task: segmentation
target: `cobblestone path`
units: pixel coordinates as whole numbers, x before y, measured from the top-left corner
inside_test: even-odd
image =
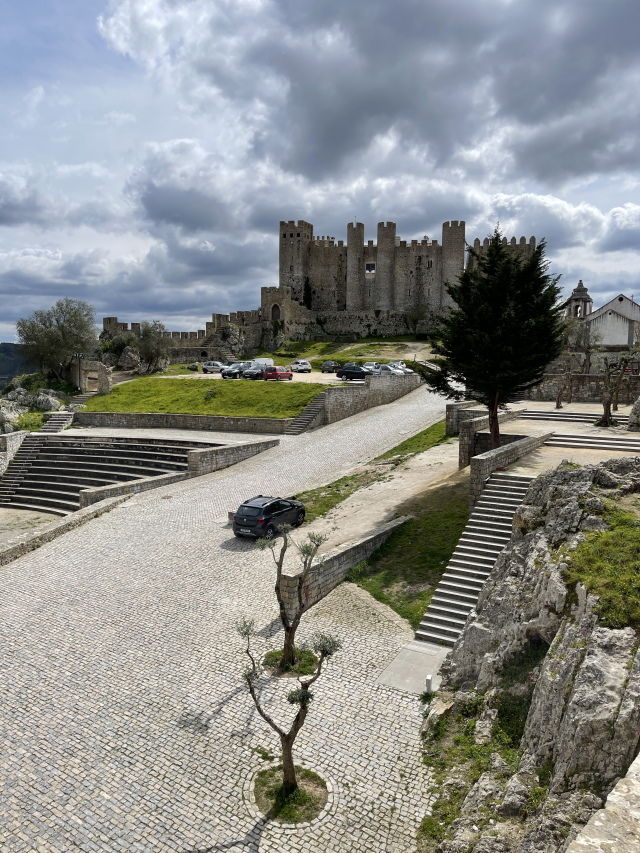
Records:
[[[413,851],[416,828],[425,811],[427,778],[419,752],[420,705],[416,698],[376,684],[378,675],[413,634],[351,584],[342,585],[304,617],[300,638],[323,629],[341,636],[345,647],[329,664],[296,747],[296,760],[329,778],[337,794],[329,811],[309,828],[288,830],[255,818],[242,796],[251,775],[266,764],[258,751],[278,752],[274,735],[254,711],[242,683],[243,651],[232,625],[243,616],[255,617],[260,651],[279,645],[271,558],[212,521],[251,493],[291,493],[332,479],[357,461],[374,456],[443,415],[444,402],[421,389],[395,403],[306,435],[284,439],[279,447],[233,468],[140,496],[0,570],[0,733],[2,737],[0,804],[0,848],[3,852],[124,851],[128,853],[242,851],[257,853]],[[283,724],[293,714],[283,697],[292,683],[263,680],[260,686],[268,707]]]

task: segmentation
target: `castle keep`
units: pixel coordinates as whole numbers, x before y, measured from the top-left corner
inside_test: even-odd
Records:
[[[428,330],[433,318],[452,305],[444,286],[446,282],[455,282],[465,267],[465,221],[443,222],[441,241],[424,236],[421,240],[403,241],[396,233],[396,223],[383,221],[377,225],[377,242],[364,240],[364,224],[348,223],[346,241],[313,234],[313,225],[303,220],[280,221],[279,236],[279,286],[261,289],[261,307],[256,310],[235,312],[229,315],[213,314],[205,329],[195,332],[166,332],[172,339],[176,359],[199,359],[251,353],[261,347],[268,350],[279,347],[284,340],[354,340],[361,337],[424,333]],[[536,240],[522,237],[518,244],[514,236],[509,243],[514,251],[530,254],[535,248]],[[113,317],[103,320],[105,333],[110,336],[128,328]],[[474,250],[480,254],[488,243],[488,238],[483,242],[474,240]],[[139,324],[131,323],[134,332]]]

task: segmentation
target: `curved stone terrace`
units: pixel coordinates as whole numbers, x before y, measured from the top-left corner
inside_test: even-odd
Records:
[[[420,757],[421,706],[418,698],[377,683],[378,677],[412,636],[411,628],[350,583],[336,589],[304,618],[300,639],[322,629],[339,635],[345,644],[319,683],[313,707],[296,745],[296,760],[331,779],[337,796],[325,817],[307,829],[286,830],[257,819],[242,797],[249,775],[266,765],[258,751],[278,752],[273,733],[256,714],[241,681],[244,663],[241,643],[232,626],[245,615],[256,619],[259,651],[279,646],[272,559],[248,541],[236,540],[222,521],[244,498],[258,493],[291,494],[330,482],[360,461],[369,460],[443,417],[445,401],[422,388],[396,401],[299,437],[281,437],[280,445],[228,469],[142,494],[1,569],[0,596],[2,775],[0,846],[6,852],[104,851],[202,853],[206,851],[404,853],[413,849],[416,829],[425,813],[429,780]],[[268,708],[283,722],[292,714],[282,697],[291,683],[260,684]]]

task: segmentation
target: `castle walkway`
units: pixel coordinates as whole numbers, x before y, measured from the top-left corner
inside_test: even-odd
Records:
[[[422,388],[395,402],[298,437],[282,437],[280,446],[226,470],[140,495],[0,570],[0,711],[2,791],[0,798],[0,848],[4,851],[139,853],[239,851],[254,853],[365,853],[405,853],[414,849],[415,832],[426,810],[428,778],[420,758],[421,707],[417,698],[376,683],[378,677],[414,633],[350,583],[336,589],[304,618],[299,639],[321,629],[339,635],[345,644],[319,682],[310,715],[296,743],[296,760],[330,778],[336,792],[329,812],[307,829],[285,829],[256,819],[242,798],[249,776],[266,765],[259,751],[278,752],[273,733],[255,713],[241,678],[245,666],[241,643],[232,626],[246,615],[256,619],[258,652],[279,646],[271,556],[236,538],[219,521],[244,498],[257,493],[291,494],[331,481],[358,462],[368,460],[444,416],[444,401]],[[283,724],[293,713],[283,696],[292,686],[287,679],[276,684],[259,683],[266,705]]]

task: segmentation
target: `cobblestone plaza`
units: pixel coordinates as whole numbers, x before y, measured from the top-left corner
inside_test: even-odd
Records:
[[[229,469],[141,495],[0,570],[2,785],[0,793],[0,848],[7,853],[75,851],[177,851],[193,853],[208,851],[319,851],[413,851],[416,829],[426,810],[428,779],[418,749],[421,708],[418,698],[375,683],[379,675],[412,636],[411,630],[352,584],[343,584],[304,617],[299,639],[321,629],[341,637],[344,649],[329,662],[295,749],[296,760],[330,780],[335,796],[325,815],[308,828],[284,829],[256,817],[245,796],[252,774],[267,765],[260,752],[278,753],[276,737],[255,711],[241,680],[246,661],[233,625],[245,615],[256,620],[258,652],[279,646],[272,558],[248,541],[236,540],[220,520],[244,498],[259,493],[288,495],[335,479],[359,461],[372,458],[443,416],[444,400],[421,389],[395,402],[302,436],[282,438],[280,446]],[[259,686],[267,707],[283,724],[294,715],[284,698],[292,682],[262,679]]]

